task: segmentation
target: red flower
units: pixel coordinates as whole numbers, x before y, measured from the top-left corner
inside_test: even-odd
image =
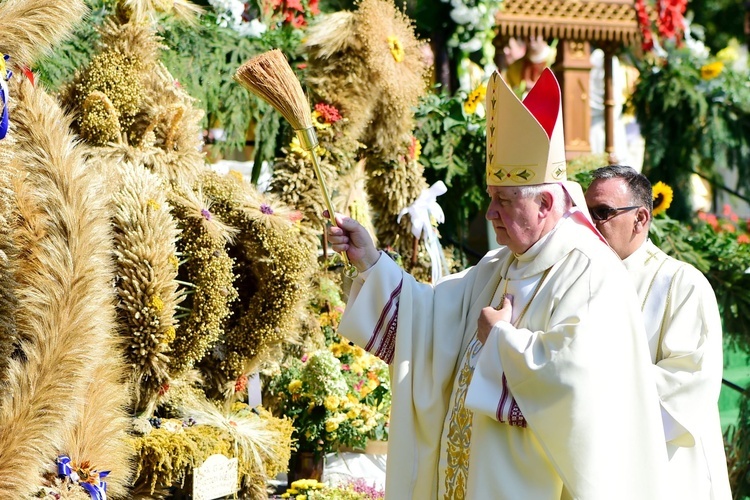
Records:
[[[306,21],[303,15],[302,16],[301,14],[297,16],[292,20],[291,25],[295,28],[300,28],[306,25]]]
[[[310,0],[308,3],[308,7],[312,15],[318,15],[320,12],[319,5],[319,0]]]
[[[741,244],[750,244],[750,236],[747,235],[749,234],[742,233],[744,234],[740,234],[737,238],[737,242]]]
[[[636,0],[635,6],[638,24],[641,31],[642,39],[642,47],[645,52],[652,50],[654,45],[652,32],[651,31],[651,22],[648,15],[644,1],[645,0]]]
[[[718,229],[719,225],[717,217],[713,214],[706,214],[706,218],[704,220],[709,224],[710,224],[713,229],[716,230]]]
[[[304,13],[304,8],[301,2],[301,0],[286,0],[286,8],[290,10],[296,10],[300,12]]]
[[[340,113],[334,106],[323,103],[317,103],[314,108],[320,115],[324,119],[325,123],[333,124],[337,122],[343,118]]]
[[[659,7],[658,28],[661,36],[665,38],[674,39],[681,39],[684,28],[684,14],[687,7],[687,0],[659,0]]]

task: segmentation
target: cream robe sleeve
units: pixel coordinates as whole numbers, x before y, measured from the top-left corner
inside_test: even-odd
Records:
[[[503,371],[510,391],[528,423],[528,429],[535,434],[562,479],[568,493],[575,499],[664,499],[662,480],[666,464],[666,453],[657,396],[650,368],[650,360],[636,295],[625,269],[615,258],[592,260],[577,249],[555,266],[550,275],[550,285],[541,289],[538,298],[528,311],[521,327],[517,328],[506,322],[499,322],[494,326],[482,351],[476,369],[485,382],[493,376],[496,387],[501,386]]]
[[[677,446],[692,447],[704,427],[707,411],[716,411],[719,395],[723,370],[722,329],[720,316],[715,296],[709,283],[699,270],[685,264],[675,274],[661,335],[661,358],[652,366],[662,406],[665,412],[666,441]],[[715,405],[710,410],[702,405]]]
[[[456,368],[467,330],[476,327],[476,318],[471,326],[466,322],[476,294],[484,293],[488,271],[476,272],[493,262],[489,255],[474,268],[445,278],[434,286],[417,282],[384,254],[367,273],[366,280],[356,279],[338,330],[341,335],[389,361],[391,370],[392,404],[386,484],[386,498],[437,498],[437,472],[441,434]]]

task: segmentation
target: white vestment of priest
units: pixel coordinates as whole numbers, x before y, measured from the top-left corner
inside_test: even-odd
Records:
[[[705,276],[691,265],[671,258],[648,240],[641,247],[623,261],[635,284],[641,304],[657,389],[660,398],[669,458],[668,471],[668,486],[674,497],[687,500],[731,500],[731,495],[718,408],[718,404],[723,368],[722,327],[715,295]]]
[[[338,332],[391,364],[392,399],[386,490],[387,499],[460,499],[555,500],[565,498],[596,500],[662,500],[670,497],[661,489],[667,460],[657,394],[636,294],[621,261],[592,231],[568,216],[525,253],[517,256],[505,247],[489,253],[474,267],[443,279],[435,286],[419,283],[385,256],[355,281]],[[503,292],[513,295],[513,323],[497,322],[483,347],[476,339],[478,315],[483,307],[497,304]]]

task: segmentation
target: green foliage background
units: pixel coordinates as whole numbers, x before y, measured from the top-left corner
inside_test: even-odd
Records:
[[[701,77],[701,67],[710,61],[698,59],[686,49],[667,45],[667,58],[647,57],[637,63],[641,76],[631,100],[646,144],[646,154],[643,172],[652,182],[663,181],[675,190],[675,201],[670,212],[676,219],[689,220],[691,211],[688,199],[690,191],[689,179],[692,173],[697,172],[718,183],[722,183],[721,169],[737,171],[739,180],[735,189],[744,194],[750,193],[750,88],[747,71],[736,71],[726,64],[717,78],[705,79]]]
[[[446,219],[440,230],[443,237],[462,243],[466,240],[469,223],[478,211],[483,210],[487,196],[485,192],[485,130],[484,119],[474,114],[466,114],[463,105],[466,96],[462,93],[452,96],[442,93],[431,93],[424,97],[416,111],[416,125],[414,134],[422,145],[422,155],[419,160],[425,167],[425,177],[430,185],[439,180],[443,181],[448,188],[448,192],[441,196],[438,201],[445,214]]]

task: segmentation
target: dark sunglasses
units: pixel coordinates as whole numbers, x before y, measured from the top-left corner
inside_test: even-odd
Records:
[[[614,217],[619,214],[639,208],[639,206],[632,206],[615,208],[604,206],[600,207],[588,208],[592,218],[596,221],[606,221]]]

